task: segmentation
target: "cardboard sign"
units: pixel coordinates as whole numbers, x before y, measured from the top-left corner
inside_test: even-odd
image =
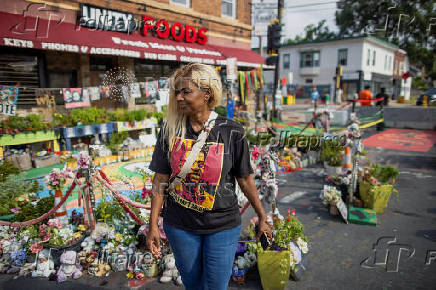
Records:
[[[336,206],[338,209],[342,217],[347,224],[348,224],[348,212],[347,207],[341,198],[336,204]]]
[[[8,87],[0,85],[0,114],[2,114],[10,116],[15,116],[16,112],[16,105],[18,97],[19,89],[18,87]]]
[[[62,91],[63,96],[65,103],[65,107],[68,109],[72,108],[85,107],[90,107],[89,92],[87,88],[81,89],[83,88],[63,88]]]

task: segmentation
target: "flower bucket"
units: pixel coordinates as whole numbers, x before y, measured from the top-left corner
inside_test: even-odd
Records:
[[[367,182],[359,182],[359,192],[362,199],[366,208],[374,209],[378,213],[383,213],[386,207],[391,195],[393,188],[392,184],[377,185],[373,185]]]
[[[339,215],[339,212],[336,205],[336,202],[331,202],[330,205],[329,211],[330,215],[335,216]]]
[[[244,268],[246,269],[238,270],[240,269],[236,270],[232,269],[232,273],[231,277],[233,281],[239,284],[243,284],[245,282],[246,274],[248,270],[248,267]]]
[[[258,269],[261,279],[262,286],[264,290],[281,290],[285,289],[288,280],[290,275],[290,255],[291,255],[289,250],[279,251],[268,251],[258,250],[257,255]]]
[[[78,240],[68,245],[56,247],[46,246],[43,247],[50,250],[51,256],[53,260],[55,268],[58,268],[61,264],[60,262],[60,258],[63,253],[67,251],[71,251],[80,252],[81,248],[81,244],[85,238],[87,234],[83,234],[81,238]]]

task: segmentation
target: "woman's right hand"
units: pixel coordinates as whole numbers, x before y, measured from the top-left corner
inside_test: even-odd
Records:
[[[160,233],[157,225],[149,228],[149,230],[147,234],[147,238],[146,242],[148,247],[151,252],[155,257],[156,258],[161,258],[161,254]]]

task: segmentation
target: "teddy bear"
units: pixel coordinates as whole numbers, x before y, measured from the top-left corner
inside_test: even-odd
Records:
[[[82,268],[80,264],[78,263],[77,262],[77,253],[74,251],[66,251],[61,255],[60,259],[61,265],[57,273],[57,279],[58,283],[66,281],[67,278],[71,276],[73,279],[77,279],[81,277],[82,275],[82,271],[81,273]]]
[[[182,285],[183,283],[180,275],[176,267],[175,262],[174,256],[173,254],[169,254],[165,256],[164,256],[163,260],[165,269],[160,280],[161,283],[167,283],[173,280],[178,285]]]
[[[94,250],[95,242],[95,240],[90,236],[89,236],[85,238],[81,244],[81,248],[82,247],[84,251],[89,251]]]
[[[54,267],[54,263],[50,256],[50,251],[47,249],[45,249],[38,253],[37,258],[37,262],[36,268],[37,269],[32,272],[32,277],[48,277],[53,273],[55,273]]]

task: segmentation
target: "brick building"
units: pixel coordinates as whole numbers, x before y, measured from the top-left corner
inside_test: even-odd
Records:
[[[150,77],[154,78],[167,77],[172,71],[183,63],[200,62],[218,66],[225,66],[227,58],[237,57],[237,68],[248,70],[263,64],[264,58],[250,50],[251,18],[249,0],[213,0],[209,1],[195,0],[97,0],[91,1],[71,0],[51,1],[29,0],[11,0],[0,3],[0,85],[13,86],[17,84],[20,88],[18,107],[27,108],[35,105],[35,88],[67,88],[101,86],[105,72],[120,67],[133,71],[137,81],[141,82]]]

